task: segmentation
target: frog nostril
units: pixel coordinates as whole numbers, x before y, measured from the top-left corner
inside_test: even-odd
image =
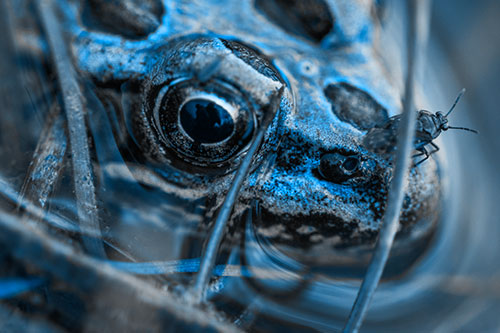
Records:
[[[320,164],[318,171],[322,178],[329,181],[336,183],[342,183],[356,176],[358,169],[360,164],[359,159],[356,155],[347,156],[339,153],[327,153],[321,157]]]

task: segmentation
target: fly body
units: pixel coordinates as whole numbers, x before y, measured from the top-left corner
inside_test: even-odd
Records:
[[[465,92],[465,89],[462,89],[449,111],[445,115],[440,111],[433,113],[426,110],[419,110],[417,113],[417,118],[414,142],[414,149],[419,152],[413,156],[416,157],[425,156],[414,165],[418,165],[424,162],[433,154],[439,151],[439,147],[433,142],[442,132],[451,129],[457,129],[469,131],[477,134],[476,130],[462,127],[454,127],[448,125],[448,117],[454,109],[458,102]],[[396,146],[396,142],[398,134],[401,115],[397,115],[390,118],[384,123],[376,125],[374,128],[370,129],[363,139],[363,145],[368,149],[374,152],[391,158]],[[429,144],[432,148],[431,152],[427,150]]]

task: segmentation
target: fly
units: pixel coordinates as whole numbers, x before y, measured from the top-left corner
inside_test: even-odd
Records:
[[[448,125],[448,117],[454,109],[458,102],[465,92],[465,89],[462,89],[449,111],[444,115],[440,110],[433,114],[426,110],[418,110],[416,128],[414,143],[414,149],[418,151],[413,157],[418,157],[424,155],[426,156],[414,165],[416,166],[424,162],[433,154],[439,151],[439,147],[433,142],[442,132],[451,129],[456,129],[468,131],[478,134],[476,130],[463,127],[454,127]],[[362,140],[363,146],[369,150],[378,154],[387,155],[392,153],[395,149],[401,115],[397,115],[390,118],[385,122],[377,125],[368,131]],[[431,145],[433,150],[429,152],[426,145]]]

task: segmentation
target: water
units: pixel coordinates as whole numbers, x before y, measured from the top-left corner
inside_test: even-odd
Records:
[[[283,329],[305,331],[313,329],[325,331],[339,330],[343,327],[359,287],[372,241],[354,247],[341,244],[328,251],[303,245],[315,231],[308,223],[296,228],[303,237],[300,241],[287,242],[282,222],[267,228],[270,223],[265,209],[266,199],[252,197],[252,191],[265,190],[269,179],[281,173],[276,144],[285,141],[268,134],[269,144],[258,157],[242,193],[244,202],[237,205],[233,214],[239,218],[231,221],[217,258],[207,296],[208,303],[200,310],[189,302],[189,289],[199,268],[203,248],[223,197],[210,194],[227,192],[235,165],[222,161],[225,170],[220,178],[196,177],[161,164],[178,156],[171,154],[158,159],[157,152],[143,153],[134,119],[126,119],[130,115],[108,111],[120,108],[112,94],[85,76],[77,77],[87,112],[85,141],[78,146],[88,144],[92,171],[74,178],[75,152],[68,143],[74,133],[68,128],[64,111],[55,106],[61,98],[47,54],[49,47],[37,22],[33,20],[37,11],[22,2],[2,3],[9,18],[1,27],[3,36],[15,36],[2,49],[1,73],[10,79],[1,82],[3,112],[0,118],[0,194],[4,235],[25,235],[19,239],[28,239],[22,228],[40,228],[60,243],[48,243],[46,236],[34,231],[35,240],[19,242],[27,247],[14,247],[14,240],[3,239],[7,249],[2,253],[3,275],[37,282],[33,291],[13,297],[6,305],[31,322],[36,313],[48,323],[50,329],[99,328],[135,327],[156,329],[179,328],[200,329],[197,325],[208,324],[217,329],[229,329],[220,323],[231,323],[243,330],[261,331]],[[405,252],[405,243],[398,244],[375,296],[362,330],[385,332],[389,330],[421,331],[492,330],[499,328],[498,227],[495,203],[498,182],[492,150],[497,141],[483,124],[489,110],[478,112],[467,96],[450,119],[450,124],[480,129],[480,137],[453,131],[445,132],[437,142],[443,150],[440,160],[444,204],[438,226],[421,230],[422,236]],[[420,76],[419,106],[431,110],[446,110],[461,87],[437,39],[431,39],[427,70]],[[404,17],[396,14],[402,10],[395,5],[384,26],[387,36],[401,42]],[[75,184],[95,186],[96,203],[75,200]],[[291,74],[268,71],[269,64],[258,64],[263,70],[262,85],[277,85],[280,75],[295,82]],[[125,320],[127,309],[132,314],[143,302],[148,309],[166,308],[164,317],[152,317],[143,310]],[[302,62],[298,71],[313,78],[318,69],[314,59]],[[85,217],[96,213],[100,225],[82,223],[82,209]],[[118,92],[134,94],[134,87],[120,81]],[[122,319],[108,320],[105,309],[115,309]],[[122,290],[143,290],[146,301]],[[401,55],[391,55],[396,59],[393,76],[398,77],[403,67],[396,64]],[[185,168],[190,157],[184,156],[175,166]],[[42,288],[37,287],[40,277],[51,277]],[[233,105],[243,105],[243,97],[234,97]],[[197,175],[204,167],[196,164],[192,171]],[[132,280],[125,276],[126,271],[141,278]],[[104,248],[104,255],[95,250],[95,243]],[[382,96],[389,108],[393,101]],[[248,148],[248,142],[242,142],[242,151]],[[273,122],[271,132],[280,126]],[[109,265],[118,271],[107,271]]]

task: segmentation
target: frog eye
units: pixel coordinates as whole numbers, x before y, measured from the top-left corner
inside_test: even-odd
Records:
[[[226,83],[217,81],[211,81],[202,84],[193,80],[181,80],[163,87],[159,92],[155,102],[153,114],[156,129],[160,140],[168,151],[180,160],[199,166],[215,166],[236,156],[245,150],[253,135],[256,122],[254,111],[251,105],[238,90]]]
[[[279,72],[267,57],[255,49],[239,41],[196,35],[189,35],[173,39],[159,47],[145,76],[124,84],[122,88],[124,95],[122,100],[124,127],[128,135],[124,137],[131,159],[149,162],[160,169],[173,167],[176,171],[185,172],[186,177],[224,176],[237,168],[248,149],[251,141],[264,120],[272,116],[273,121],[266,128],[262,144],[252,163],[256,166],[279,140],[277,133],[279,119],[273,111],[269,111],[267,107],[272,92],[286,85]],[[283,108],[288,109],[291,105],[289,98],[284,96]]]

